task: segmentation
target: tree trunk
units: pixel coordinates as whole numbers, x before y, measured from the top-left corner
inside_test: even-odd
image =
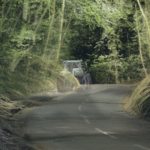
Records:
[[[59,36],[58,43],[58,47],[56,53],[56,61],[58,62],[60,57],[60,53],[62,41],[62,36],[63,28],[64,18],[65,4],[66,0],[62,0],[62,8],[61,12],[60,25]]]
[[[23,9],[23,18],[26,22],[28,18],[29,2],[28,0],[24,0]]]
[[[47,52],[47,48],[50,40],[51,32],[54,21],[55,13],[56,9],[55,11],[56,4],[56,0],[53,0],[52,2],[52,6],[50,14],[49,14],[50,20],[48,31],[48,33],[45,45],[43,53],[43,58],[48,55],[45,53]],[[50,16],[51,15],[52,13],[52,16]]]
[[[150,28],[148,18],[145,13],[141,5],[140,0],[137,0],[137,2],[139,6],[141,13],[145,21],[147,27],[149,39],[150,39]]]
[[[136,15],[136,23],[138,36],[139,46],[139,52],[140,54],[141,62],[145,76],[146,78],[148,76],[147,69],[146,69],[143,56],[141,42],[141,35],[140,34],[138,21],[137,16],[137,12]]]

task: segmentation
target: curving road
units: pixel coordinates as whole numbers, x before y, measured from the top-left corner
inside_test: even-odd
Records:
[[[123,99],[130,93],[133,88],[132,86],[124,85],[93,85],[86,89],[82,89],[78,92],[68,94],[59,96],[54,98],[53,101],[46,105],[32,109],[28,114],[26,119],[26,123],[24,127],[24,133],[29,137],[32,144],[42,150],[150,150],[150,123],[133,117],[126,113],[123,109]]]

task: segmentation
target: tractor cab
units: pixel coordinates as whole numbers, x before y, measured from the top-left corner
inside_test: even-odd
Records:
[[[64,69],[68,71],[72,74],[78,79],[81,84],[82,82],[82,80],[84,75],[84,71],[82,63],[82,60],[65,60],[64,62],[63,60]]]
[[[63,92],[68,91],[75,89],[74,85],[75,87],[75,84],[77,89],[79,87],[79,83],[82,84],[88,85],[92,83],[91,81],[91,77],[89,73],[85,71],[85,68],[84,68],[82,60],[67,60],[63,61],[63,63],[64,68],[61,72],[61,76],[57,79],[57,88],[59,92]]]

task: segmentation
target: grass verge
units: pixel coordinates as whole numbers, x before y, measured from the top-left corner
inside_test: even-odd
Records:
[[[150,118],[150,75],[144,79],[136,88],[132,94],[129,98],[125,106],[125,109],[133,114],[143,117],[148,118]]]

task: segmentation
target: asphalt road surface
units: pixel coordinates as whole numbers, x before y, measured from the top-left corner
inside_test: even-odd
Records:
[[[84,88],[77,92],[61,95],[55,98],[45,106],[37,107],[29,111],[26,118],[26,123],[24,126],[24,132],[29,138],[31,143],[35,146],[42,150],[150,150],[150,123],[145,121],[141,119],[136,118],[126,113],[123,109],[123,99],[129,94],[130,94],[133,87],[128,85],[92,85],[88,88]]]

